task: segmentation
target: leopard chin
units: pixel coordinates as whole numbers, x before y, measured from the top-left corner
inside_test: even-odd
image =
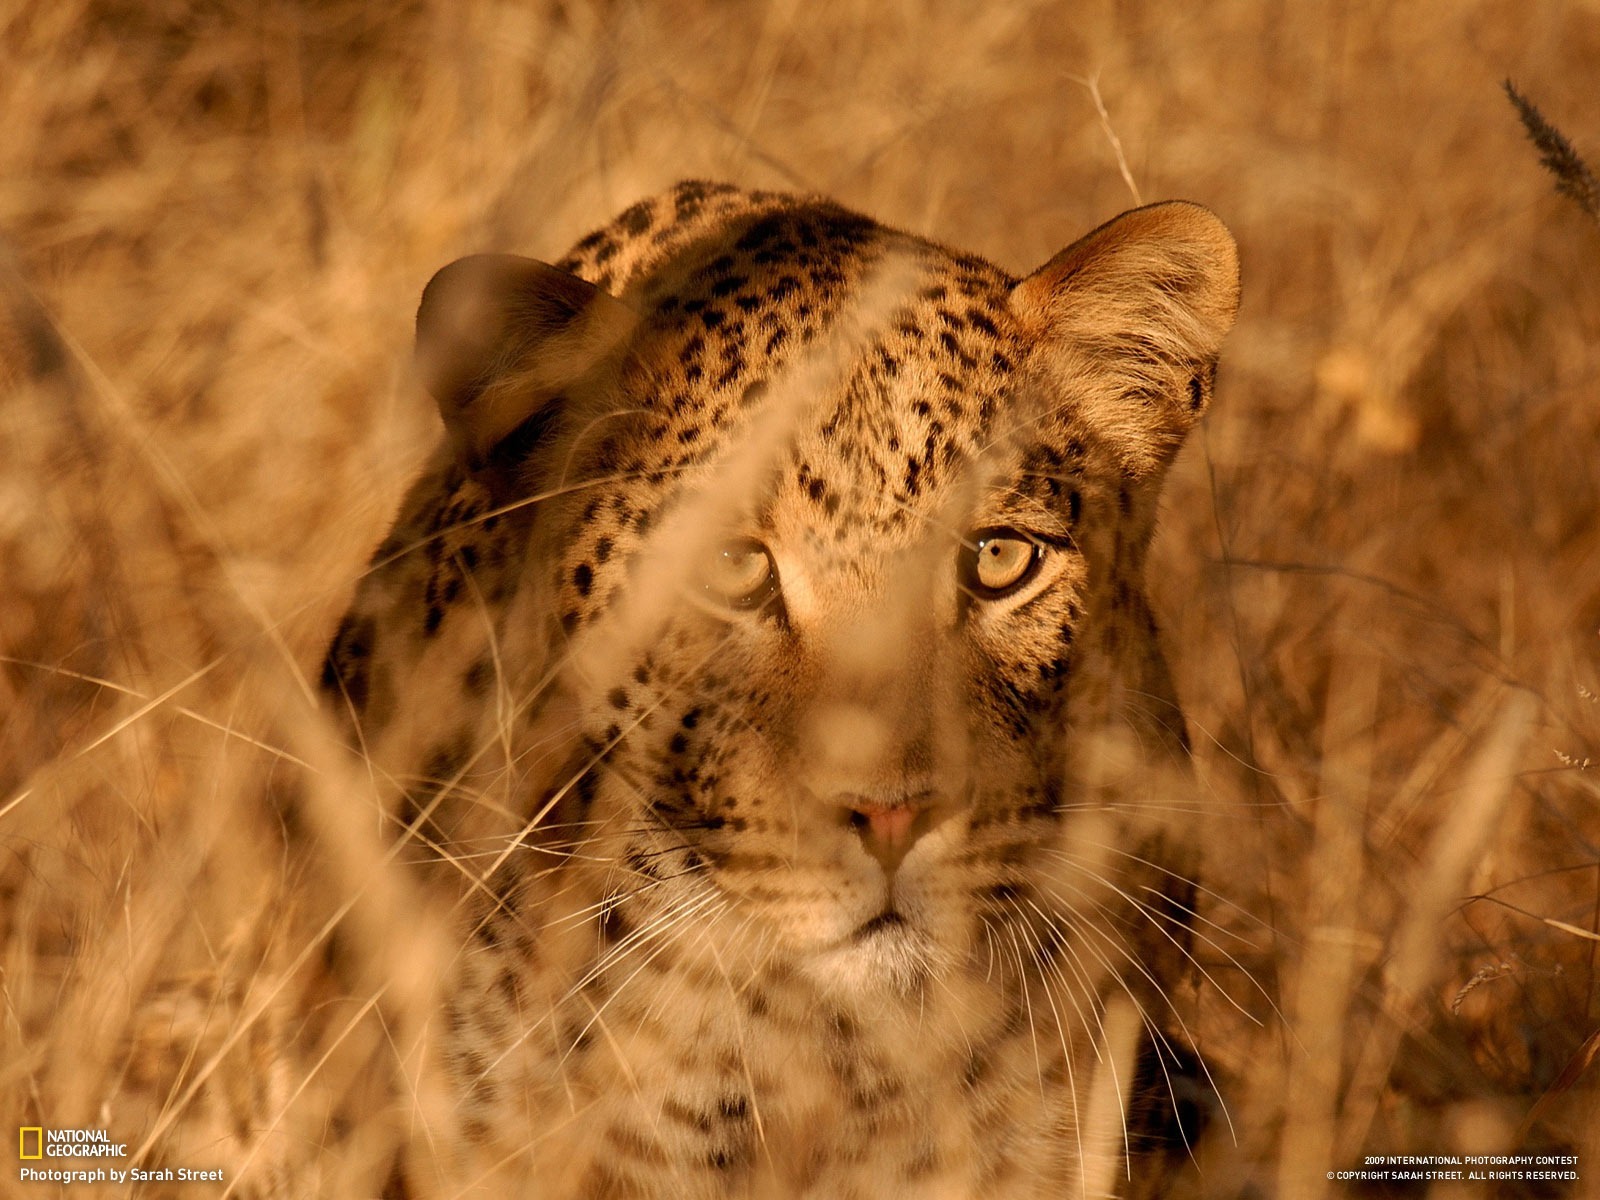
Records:
[[[895,909],[886,909],[857,926],[840,943],[814,956],[808,964],[808,976],[826,991],[853,996],[884,994],[903,997],[912,995],[954,967],[954,956],[921,922]]]

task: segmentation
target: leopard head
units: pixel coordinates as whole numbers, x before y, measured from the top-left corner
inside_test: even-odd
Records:
[[[1185,737],[1145,599],[1144,565],[1164,471],[1210,400],[1217,354],[1238,302],[1234,241],[1210,211],[1184,202],[1138,208],[1089,233],[1025,278],[818,201],[767,196],[673,234],[610,292],[568,270],[510,256],[480,256],[447,266],[427,288],[418,319],[418,364],[449,431],[439,462],[408,505],[411,547],[455,537],[433,567],[460,582],[431,633],[416,633],[418,599],[389,588],[392,610],[413,628],[412,670],[445,641],[452,661],[491,662],[495,681],[457,742],[455,780],[489,755],[518,808],[524,841],[586,873],[610,939],[642,945],[676,927],[729,963],[787,964],[832,987],[909,989],[997,955],[1001,931],[1019,931],[1035,951],[1128,893],[1130,873],[1164,835],[1128,825],[1088,761],[1114,742],[1149,760],[1181,757]],[[499,523],[488,551],[468,535],[489,513]]]

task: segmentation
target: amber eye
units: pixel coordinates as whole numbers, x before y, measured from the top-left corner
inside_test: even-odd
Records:
[[[1043,548],[1039,542],[1014,529],[992,528],[974,532],[969,544],[963,547],[961,563],[961,582],[973,595],[986,600],[999,599],[1016,591],[1034,576],[1043,557]]]
[[[706,592],[720,602],[739,609],[748,609],[760,606],[776,592],[776,571],[769,551],[760,543],[750,538],[737,538],[715,547],[711,552],[702,575],[702,584]]]

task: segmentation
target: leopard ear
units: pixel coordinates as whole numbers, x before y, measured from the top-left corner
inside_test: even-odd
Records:
[[[634,327],[632,309],[571,273],[532,259],[502,254],[479,254],[460,259],[439,270],[424,288],[416,320],[416,366],[425,386],[435,399],[452,441],[470,465],[481,465],[508,436],[557,404],[565,391],[577,385],[613,356]]]
[[[1233,236],[1211,210],[1190,202],[1166,202],[1131,210],[1087,234],[1014,287],[1009,305],[1032,335],[1035,355],[1052,392],[1081,397],[1080,413],[1122,457],[1124,470],[1138,479],[1166,466],[1209,403],[1218,351],[1235,318],[1239,297],[1239,259]]]

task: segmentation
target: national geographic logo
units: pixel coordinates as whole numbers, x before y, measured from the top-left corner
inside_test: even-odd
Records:
[[[19,1127],[19,1182],[26,1184],[122,1184],[164,1181],[225,1183],[225,1170],[219,1167],[128,1166],[120,1168],[99,1162],[65,1162],[60,1160],[85,1160],[125,1159],[129,1156],[127,1144],[113,1141],[106,1129],[57,1129],[39,1126]]]
[[[74,1158],[127,1158],[128,1152],[126,1144],[113,1142],[105,1129],[59,1129],[43,1127],[20,1127],[19,1132],[19,1158],[23,1160]]]

